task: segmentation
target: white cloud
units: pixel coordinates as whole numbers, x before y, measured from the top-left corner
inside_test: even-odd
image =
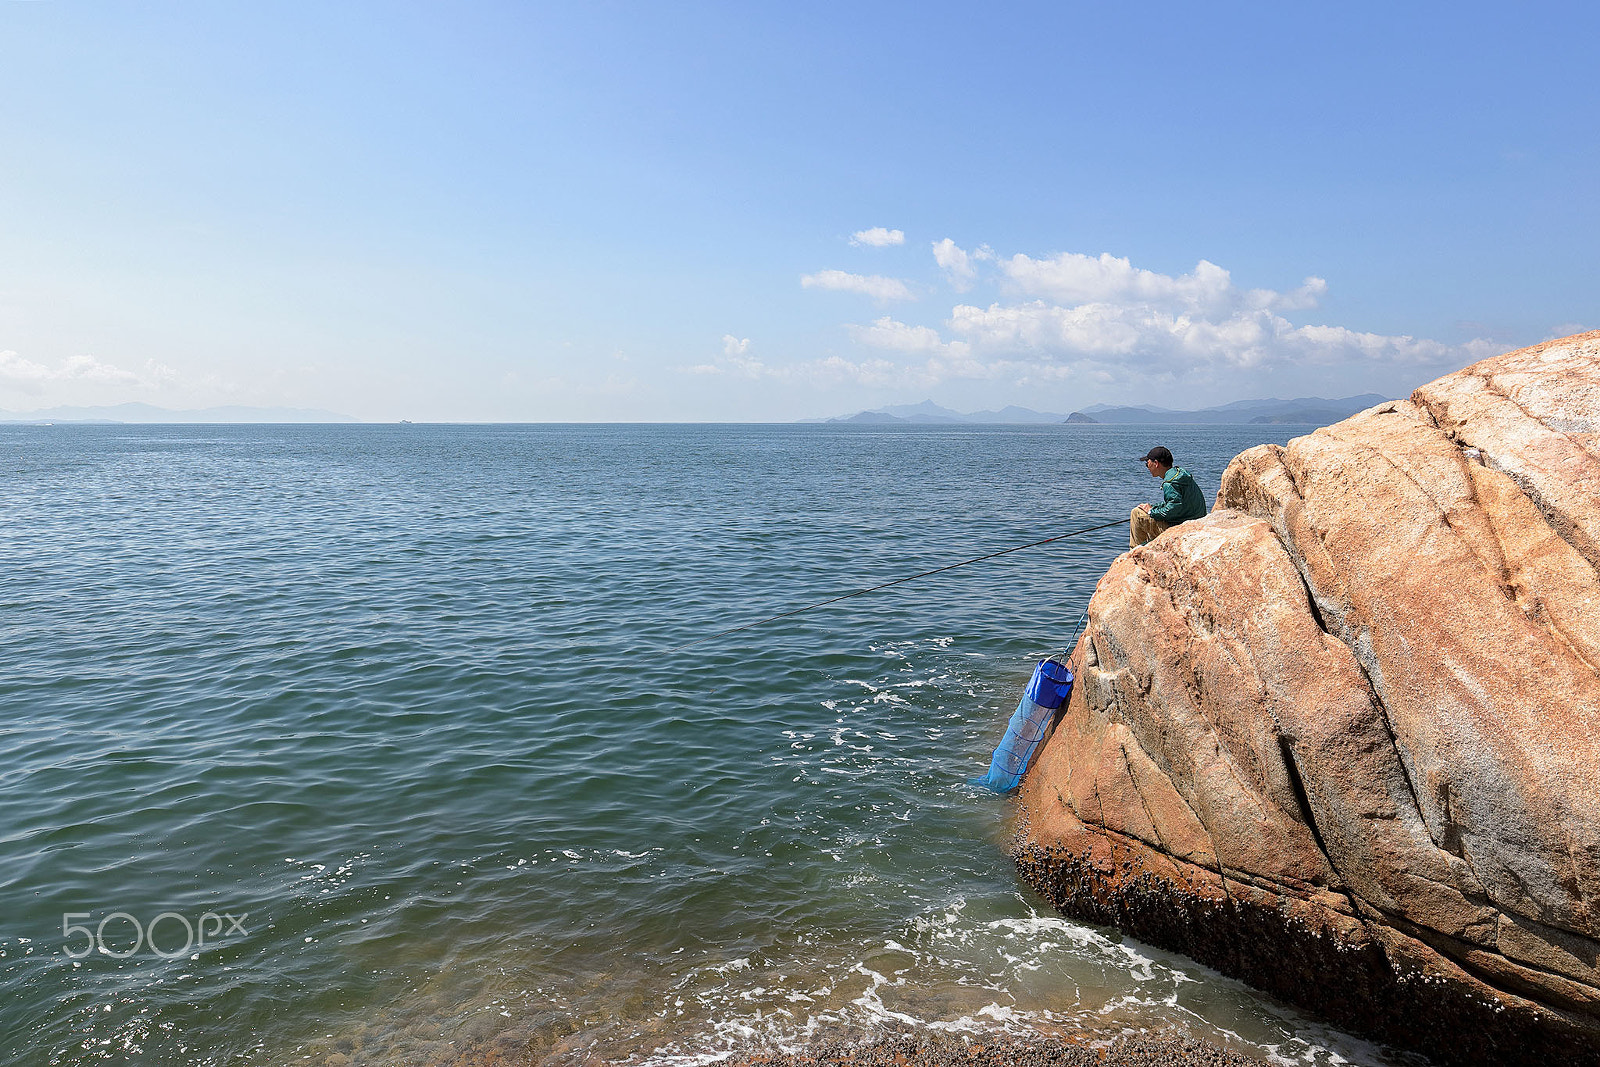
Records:
[[[937,330],[924,326],[912,326],[885,316],[867,326],[853,325],[848,328],[857,341],[874,347],[911,352],[937,351],[945,345]]]
[[[150,360],[146,363],[143,374],[127,370],[86,355],[73,356],[52,367],[22,357],[14,351],[0,351],[0,384],[31,393],[38,393],[51,383],[74,382],[152,387],[174,381],[177,375],[168,367]]]
[[[1129,259],[1103,254],[1097,257],[1074,253],[1063,253],[1047,259],[1036,259],[1020,253],[1000,262],[1000,269],[1014,289],[1025,295],[1041,297],[1063,305],[1106,303],[1122,306],[1146,306],[1215,317],[1220,313],[1238,309],[1300,310],[1316,307],[1328,286],[1322,278],[1308,276],[1298,288],[1285,292],[1263,289],[1241,290],[1234,285],[1229,271],[1204,259],[1189,273],[1175,276],[1133,267]]]
[[[726,334],[717,361],[680,369],[683,373],[728,375],[823,388],[842,386],[918,390],[953,382],[989,380],[1013,385],[1063,383],[1121,391],[1180,383],[1252,396],[1263,371],[1283,372],[1282,383],[1303,372],[1342,377],[1347,369],[1389,373],[1403,381],[1442,372],[1503,351],[1506,346],[1482,339],[1458,346],[1408,335],[1384,335],[1333,324],[1300,324],[1288,316],[1316,308],[1329,290],[1326,281],[1314,276],[1287,290],[1239,287],[1225,268],[1203,259],[1190,271],[1173,275],[1136,267],[1126,258],[1066,253],[1037,258],[1022,254],[999,257],[987,245],[968,251],[947,238],[931,245],[935,262],[956,289],[965,291],[990,274],[1008,298],[986,305],[957,303],[941,323],[915,323],[887,315],[845,328],[862,353],[771,365],[752,356],[749,340]],[[914,299],[900,279],[824,271],[802,277],[804,287],[860,293],[881,301]]]
[[[72,356],[62,364],[59,371],[59,378],[63,380],[76,380],[107,384],[144,384],[143,378],[138,374],[100,361],[89,355]]]
[[[748,338],[738,338],[730,333],[722,336],[722,359],[715,363],[705,363],[677,368],[680,372],[701,375],[735,374],[750,378],[762,377],[766,369],[763,362],[747,354],[752,340]]]
[[[0,351],[0,381],[32,391],[53,377],[51,369],[41,364],[24,359],[16,351]]]
[[[749,355],[750,338],[739,339],[730,334],[723,337],[724,362],[733,372],[748,378],[756,378],[762,376],[766,366],[759,360]]]
[[[976,277],[976,269],[973,264],[973,257],[954,243],[949,237],[933,244],[933,252],[936,263],[943,270],[953,287],[963,292],[970,288]]]
[[[948,328],[980,352],[1028,354],[1050,361],[1081,361],[1118,364],[1150,374],[1171,375],[1202,366],[1254,369],[1275,365],[1325,366],[1355,362],[1377,362],[1419,366],[1476,360],[1497,347],[1486,341],[1459,346],[1403,335],[1382,335],[1323,325],[1297,326],[1268,308],[1241,308],[1211,316],[1192,308],[1176,312],[1148,304],[1103,302],[1070,306],[1034,301],[1017,305],[992,304],[986,309],[963,304],[953,308]]]
[[[1319,304],[1321,299],[1326,293],[1328,286],[1326,280],[1310,275],[1298,288],[1282,294],[1273,294],[1267,290],[1252,290],[1252,294],[1271,294],[1271,299],[1275,302],[1270,305],[1278,310],[1294,310],[1314,308]]]
[[[838,270],[826,270],[801,277],[802,287],[860,293],[880,302],[916,299],[905,284],[897,279],[876,275],[865,276]]]
[[[944,371],[976,377],[1018,376],[1018,380],[1087,376],[1098,381],[1175,380],[1197,373],[1358,365],[1443,370],[1497,353],[1505,347],[1483,340],[1459,346],[1407,335],[1380,335],[1333,325],[1296,325],[1284,313],[1315,308],[1329,288],[1323,279],[1309,276],[1300,286],[1285,291],[1239,288],[1226,269],[1203,259],[1189,273],[1170,275],[1136,267],[1126,258],[1065,253],[1041,259],[1019,254],[1000,259],[986,247],[970,254],[947,238],[933,245],[935,261],[959,290],[971,287],[982,263],[993,263],[1004,285],[1023,300],[953,307],[942,332],[930,326],[909,325],[887,317],[848,328],[857,343],[882,350],[940,355]]]
[[[1063,253],[1047,259],[1036,259],[1020,253],[1000,262],[1000,269],[1010,283],[1024,295],[1042,297],[1060,304],[1112,303],[1122,305],[1141,305],[1212,314],[1231,308],[1303,309],[1315,306],[1326,290],[1326,281],[1311,276],[1298,288],[1286,294],[1264,289],[1241,290],[1234,286],[1228,270],[1202,259],[1190,273],[1174,276],[1133,267],[1129,259],[1103,254],[1097,257],[1074,253]]]
[[[869,229],[855,232],[851,237],[849,243],[854,246],[861,246],[882,247],[903,245],[905,238],[904,232],[898,229],[890,230],[883,227],[874,227]]]

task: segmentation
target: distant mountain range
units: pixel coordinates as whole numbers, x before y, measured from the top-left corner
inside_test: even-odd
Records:
[[[1083,413],[1102,423],[1116,424],[1173,423],[1221,424],[1226,423],[1285,423],[1324,424],[1333,422],[1390,399],[1378,394],[1362,394],[1338,399],[1307,397],[1288,400],[1268,399],[1237,401],[1229,404],[1189,411],[1164,409],[1148,405],[1132,406],[1093,405],[1084,409]]]
[[[24,413],[0,411],[0,423],[21,424],[81,423],[94,424],[216,424],[239,423],[354,423],[360,420],[342,414],[312,409],[227,406],[186,410],[170,410],[142,403],[125,403],[111,406],[76,407],[60,407]]]
[[[1098,404],[1067,414],[1040,412],[1015,406],[964,414],[927,401],[913,405],[895,405],[834,418],[802,420],[811,423],[896,424],[1091,424],[1138,425],[1275,423],[1301,425],[1326,425],[1389,399],[1376,393],[1333,399],[1311,397],[1283,400],[1274,398],[1241,401],[1195,410],[1171,410],[1148,405],[1124,406]]]
[[[915,423],[926,424],[949,423],[998,424],[1038,423],[1059,423],[1065,421],[1066,415],[1038,412],[1015,406],[1008,406],[997,411],[980,411],[969,414],[964,414],[940,406],[929,400],[916,405],[896,405],[835,418],[800,420],[809,423]]]

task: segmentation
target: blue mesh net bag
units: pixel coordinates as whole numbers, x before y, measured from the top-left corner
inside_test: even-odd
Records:
[[[1071,695],[1074,677],[1067,665],[1051,658],[1038,664],[1010,721],[1004,738],[994,752],[988,773],[983,777],[969,780],[969,784],[1001,794],[1009,794],[1017,788],[1058,711]]]

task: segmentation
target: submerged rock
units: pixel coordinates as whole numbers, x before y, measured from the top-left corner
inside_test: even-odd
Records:
[[[1358,1029],[1456,1063],[1600,1063],[1600,331],[1491,358],[1284,446],[1265,445],[1240,454],[1224,473],[1217,510],[1118,558],[1098,585],[1075,660],[1080,685],[1024,785],[1016,858],[1026,877],[1062,910],[1174,949]]]

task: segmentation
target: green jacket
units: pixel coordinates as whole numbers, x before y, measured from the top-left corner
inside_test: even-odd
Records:
[[[1191,475],[1181,467],[1173,466],[1163,478],[1163,502],[1150,510],[1151,518],[1170,524],[1176,524],[1204,516],[1207,512],[1207,505],[1202,491]]]

